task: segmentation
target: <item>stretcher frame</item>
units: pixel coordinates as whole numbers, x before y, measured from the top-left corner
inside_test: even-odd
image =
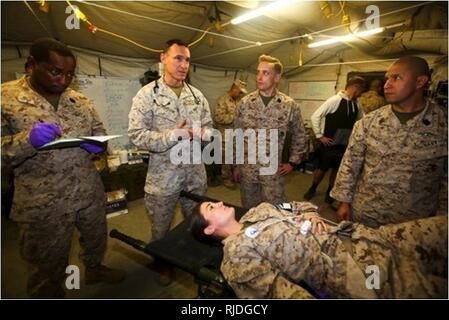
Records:
[[[158,260],[180,269],[193,275],[198,285],[198,298],[234,298],[236,297],[233,291],[226,282],[220,272],[220,266],[223,255],[223,249],[221,245],[211,245],[202,243],[194,239],[190,231],[190,226],[191,216],[189,216],[167,233],[164,238],[147,243],[120,232],[116,229],[111,230],[109,234],[110,238],[115,238],[152,257]],[[181,196],[197,202],[206,201],[218,202],[219,200],[182,191]],[[246,211],[242,208],[230,204],[224,203],[228,206],[232,206],[236,208],[236,218],[239,219]]]
[[[229,298],[236,298],[234,291],[227,283],[220,271],[220,267],[223,255],[223,249],[222,245],[212,245],[199,242],[192,235],[190,231],[190,226],[191,216],[188,216],[174,228],[168,232],[164,238],[147,243],[122,233],[115,229],[111,230],[109,234],[111,238],[115,238],[156,259],[189,273],[193,275],[198,285],[198,298],[218,298],[222,299]],[[182,191],[181,196],[197,202],[206,201],[218,202],[219,200]],[[238,221],[246,212],[246,210],[231,204],[223,203],[227,206],[231,206],[235,208],[235,216]],[[304,281],[300,281],[298,284],[316,298],[322,298],[317,294]]]

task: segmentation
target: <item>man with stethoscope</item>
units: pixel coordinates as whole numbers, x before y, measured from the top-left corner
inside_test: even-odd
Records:
[[[195,203],[185,198],[180,198],[181,191],[191,192],[200,195],[205,195],[207,188],[207,180],[204,164],[177,164],[170,160],[170,150],[180,143],[190,143],[190,139],[211,136],[212,122],[208,102],[200,91],[185,82],[189,70],[190,54],[187,44],[177,39],[168,41],[165,50],[161,53],[160,58],[164,66],[164,73],[161,78],[148,84],[141,89],[134,98],[129,115],[129,122],[128,133],[131,141],[140,148],[150,150],[150,156],[145,187],[145,204],[152,223],[152,240],[156,240],[165,236],[169,229],[174,216],[176,203],[180,201],[183,215],[187,216],[192,210]]]

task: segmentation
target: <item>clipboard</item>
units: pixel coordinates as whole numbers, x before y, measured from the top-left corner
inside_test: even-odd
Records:
[[[39,147],[38,150],[47,150],[56,149],[69,148],[78,147],[84,143],[88,143],[95,144],[101,146],[105,146],[107,141],[116,138],[123,136],[121,135],[111,135],[109,136],[98,136],[76,137],[67,137],[58,139],[50,142]]]

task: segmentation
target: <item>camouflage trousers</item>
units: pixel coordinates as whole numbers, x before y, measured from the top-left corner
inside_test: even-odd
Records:
[[[28,277],[27,288],[28,295],[33,298],[54,298],[63,297],[63,290],[61,286],[66,274],[74,229],[78,229],[80,233],[80,242],[81,248],[80,257],[86,267],[92,267],[101,263],[106,249],[107,241],[107,227],[104,203],[100,202],[84,209],[59,215],[57,219],[19,223],[20,233],[20,249],[21,255],[30,265],[31,271]],[[51,208],[47,210],[56,211],[68,208]]]
[[[376,292],[380,298],[447,298],[448,281],[447,277],[448,249],[447,229],[448,225],[447,216],[438,216],[401,223],[383,226],[378,229],[372,229],[359,225],[357,229],[353,234],[353,258],[364,271],[369,265],[376,265],[380,267],[380,274],[381,282],[380,289]]]
[[[169,230],[173,219],[174,218],[176,205],[179,201],[181,205],[181,210],[184,217],[189,216],[197,203],[185,197],[180,197],[180,193],[169,195],[154,195],[147,193],[145,193],[144,201],[151,223],[152,241],[163,238]],[[187,191],[198,195],[205,195],[207,190],[206,185],[198,187]]]
[[[217,127],[220,132],[221,136],[222,148],[221,147],[222,153],[222,154],[221,176],[223,180],[231,180],[232,178],[232,164],[226,164],[225,162],[226,158],[225,160],[226,150],[225,152],[226,141],[225,130],[228,129],[233,129],[233,125],[229,125],[218,125]],[[232,141],[229,142],[232,143]]]
[[[255,207],[263,202],[268,202],[272,204],[277,204],[281,203],[285,201],[284,194],[284,177],[276,177],[273,179],[270,175],[269,179],[263,179],[263,177],[259,177],[261,181],[259,183],[249,182],[242,178],[240,185],[240,191],[242,206],[247,209]]]

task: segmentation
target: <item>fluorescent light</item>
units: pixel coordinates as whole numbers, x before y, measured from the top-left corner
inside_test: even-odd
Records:
[[[381,28],[377,28],[365,31],[359,32],[353,34],[349,34],[345,36],[341,36],[333,37],[329,39],[312,43],[308,45],[309,48],[313,48],[317,47],[331,44],[339,42],[347,42],[355,40],[360,37],[363,37],[383,32],[386,29],[383,27],[379,27]]]
[[[295,2],[297,2],[297,0],[279,0],[273,2],[267,6],[261,7],[249,12],[231,20],[231,24],[235,25],[249,20],[262,15],[271,11],[277,10],[288,5],[290,5]]]

